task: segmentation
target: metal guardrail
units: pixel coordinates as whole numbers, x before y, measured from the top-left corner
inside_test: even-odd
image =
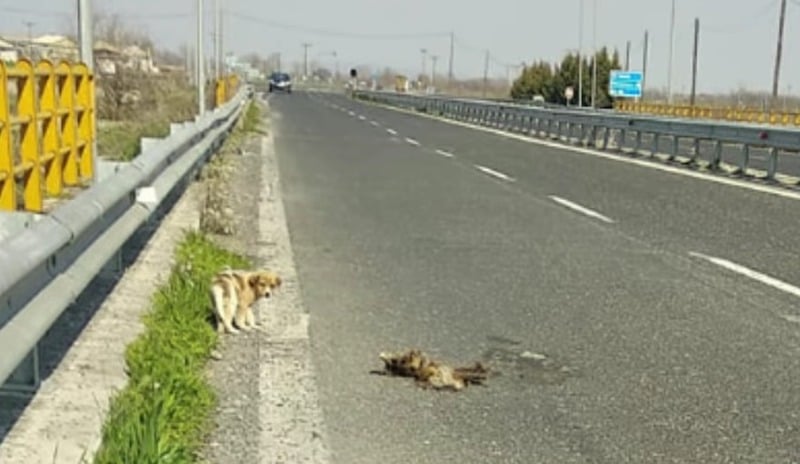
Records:
[[[39,385],[37,343],[54,322],[80,294],[107,263],[115,261],[121,247],[159,208],[166,198],[179,194],[212,152],[218,147],[241,114],[247,95],[246,88],[241,90],[226,103],[189,123],[173,124],[168,137],[151,142],[136,159],[118,167],[115,173],[97,182],[37,221],[28,229],[0,243],[0,381],[5,391],[28,392],[35,391]]]
[[[634,134],[633,150],[638,152],[642,147],[644,135],[652,136],[652,153],[657,153],[660,139],[667,138],[671,141],[670,148],[666,154],[671,161],[679,155],[678,143],[682,139],[691,140],[688,163],[696,163],[700,154],[700,141],[712,144],[708,169],[718,169],[722,161],[722,147],[734,146],[741,155],[738,165],[739,172],[746,172],[750,162],[750,150],[754,148],[767,149],[766,170],[766,179],[774,179],[778,169],[778,152],[800,152],[800,130],[789,128],[665,118],[609,112],[592,112],[563,109],[541,108],[512,104],[431,96],[421,96],[398,93],[358,90],[352,95],[356,98],[441,116],[459,121],[478,124],[534,136],[572,140],[576,139],[580,143],[606,150],[612,145],[621,148],[628,135]]]
[[[85,64],[62,62],[56,65],[46,60],[35,63],[22,58],[10,67],[0,61],[0,210],[15,210],[22,206],[26,211],[41,212],[44,206],[44,194],[53,197],[61,195],[65,186],[77,186],[92,179],[94,171],[93,147],[94,133],[94,77]],[[21,206],[18,196],[22,192]],[[9,92],[10,87],[17,92]]]

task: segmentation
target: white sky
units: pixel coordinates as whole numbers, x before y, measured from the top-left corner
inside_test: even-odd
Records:
[[[482,75],[485,48],[492,52],[492,75],[506,76],[504,64],[541,59],[554,60],[578,46],[580,0],[494,0],[490,2],[443,0],[434,1],[410,0],[397,1],[377,0],[221,0],[229,13],[225,20],[226,48],[236,52],[282,53],[284,63],[303,59],[302,42],[313,43],[308,56],[332,66],[331,50],[337,52],[343,69],[359,63],[380,67],[390,66],[403,72],[420,72],[422,47],[439,56],[437,69],[445,74],[449,52],[449,31],[456,34],[454,70],[459,77]],[[676,32],[673,83],[676,92],[689,89],[694,17],[701,18],[698,91],[730,91],[742,86],[754,91],[771,89],[780,0],[676,0]],[[585,0],[584,48],[588,53],[592,46],[593,3],[597,3],[597,44],[617,47],[624,58],[626,40],[632,41],[632,69],[641,68],[644,29],[650,30],[649,87],[667,85],[670,0]],[[158,44],[172,48],[194,39],[196,0],[94,0],[95,9],[124,14],[130,24],[146,30]],[[77,0],[0,0],[0,33],[25,35],[25,21],[32,21],[34,34],[64,31],[73,25]],[[781,92],[800,90],[800,6],[800,0],[788,0]],[[207,19],[209,43],[213,22],[209,13]],[[361,37],[341,36],[338,31],[365,35]],[[208,13],[215,0],[205,0]],[[401,34],[387,39],[386,34]]]

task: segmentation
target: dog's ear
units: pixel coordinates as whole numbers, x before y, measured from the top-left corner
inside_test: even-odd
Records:
[[[259,280],[259,275],[255,273],[249,276],[247,280],[249,285],[249,286],[254,287],[258,284]]]
[[[282,281],[281,277],[276,274],[274,274],[272,278],[271,285],[271,287],[278,287],[282,285]]]

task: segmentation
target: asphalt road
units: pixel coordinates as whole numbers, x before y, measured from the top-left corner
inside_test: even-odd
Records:
[[[327,434],[336,463],[645,463],[800,463],[800,301],[789,284],[798,284],[798,200],[781,197],[506,138],[350,101],[336,95],[298,93],[271,98],[284,200],[305,304],[311,315],[311,340]],[[420,390],[404,380],[370,375],[369,370],[380,367],[377,352],[416,346],[444,359],[465,362],[484,358],[502,374],[488,384],[456,395]],[[760,274],[734,272],[704,258],[707,254],[783,280],[777,283]]]

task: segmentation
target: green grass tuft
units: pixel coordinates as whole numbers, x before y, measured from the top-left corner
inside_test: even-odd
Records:
[[[254,101],[250,101],[247,108],[244,116],[243,129],[246,132],[256,132],[258,128],[261,117],[260,110],[259,106]]]
[[[103,429],[101,446],[95,457],[95,464],[140,464],[193,463],[206,435],[216,399],[212,388],[203,375],[205,364],[217,341],[217,335],[210,321],[209,279],[224,266],[247,267],[251,265],[246,259],[218,247],[200,233],[188,232],[177,249],[176,262],[168,281],[154,294],[152,311],[144,317],[145,331],[125,350],[129,376],[128,385],[113,399]]]

